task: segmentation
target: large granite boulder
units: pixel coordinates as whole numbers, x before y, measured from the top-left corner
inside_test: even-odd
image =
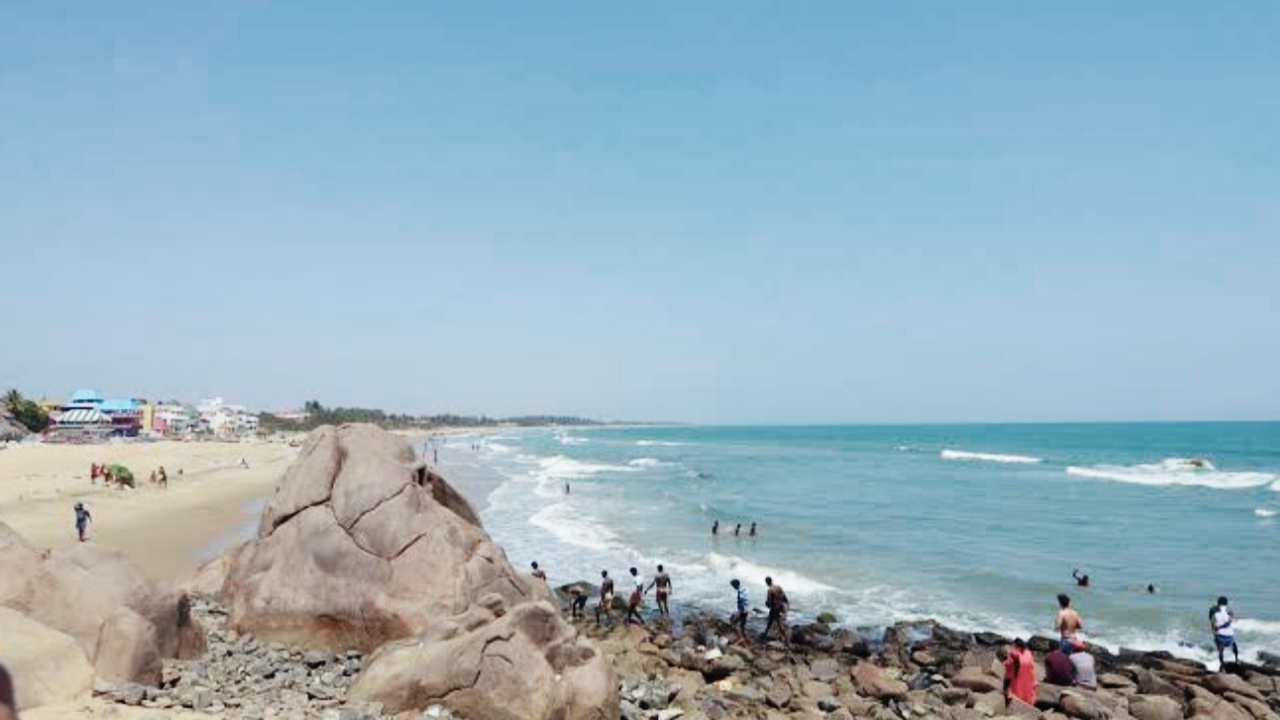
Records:
[[[289,468],[263,514],[256,539],[231,554],[222,588],[234,629],[263,638],[317,649],[370,651],[387,642],[430,632],[435,624],[466,611],[482,597],[495,593],[509,605],[552,597],[542,583],[532,584],[511,567],[502,551],[491,542],[469,504],[444,479],[428,471],[405,440],[368,424],[319,428],[310,435],[294,464]],[[204,581],[217,585],[217,569]]]
[[[87,697],[93,685],[94,671],[81,647],[69,636],[42,624],[12,609],[0,608],[0,657],[12,676],[16,690],[16,700],[19,711],[43,705],[67,702]]]
[[[438,627],[430,636],[386,644],[372,656],[348,695],[349,700],[381,703],[387,712],[420,711],[440,703],[462,716],[498,720],[613,720],[619,715],[618,683],[609,661],[560,617],[555,607],[547,602],[524,603],[506,613],[500,598],[493,594],[484,600],[485,607],[477,607],[449,627]]]
[[[203,649],[203,633],[193,619],[180,613],[181,595],[173,590],[165,589],[148,579],[139,568],[120,551],[89,544],[78,544],[69,548],[43,551],[32,548],[8,527],[0,523],[0,584],[0,605],[24,614],[37,622],[72,637],[104,680],[112,682],[158,682],[157,662],[149,658],[178,657],[185,644],[188,653]],[[118,647],[127,626],[129,642],[146,644],[127,656],[111,648]]]

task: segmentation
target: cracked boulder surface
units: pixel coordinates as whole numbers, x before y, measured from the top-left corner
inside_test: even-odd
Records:
[[[312,432],[264,511],[256,538],[219,559],[227,577],[220,583],[234,629],[262,638],[317,649],[370,651],[389,641],[428,633],[451,617],[466,613],[482,596],[495,595],[508,605],[550,597],[543,583],[534,583],[516,572],[485,532],[471,506],[443,478],[425,469],[406,440],[368,424],[322,427]]]
[[[616,720],[619,715],[618,683],[612,665],[592,644],[560,618],[554,606],[547,602],[525,603],[507,611],[499,598],[488,596],[467,617],[486,613],[494,619],[470,631],[459,625],[445,629],[435,638],[415,638],[385,645],[371,657],[347,696],[352,700],[381,703],[386,711],[400,713],[442,705],[461,715],[492,720]]]

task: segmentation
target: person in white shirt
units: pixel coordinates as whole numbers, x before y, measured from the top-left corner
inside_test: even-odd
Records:
[[[1214,638],[1220,661],[1220,667],[1225,664],[1225,651],[1228,647],[1232,648],[1236,663],[1239,664],[1239,652],[1235,637],[1234,624],[1235,616],[1228,604],[1228,597],[1218,597],[1217,603],[1210,611],[1209,615]]]

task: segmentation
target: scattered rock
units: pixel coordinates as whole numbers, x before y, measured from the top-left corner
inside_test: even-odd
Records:
[[[1128,712],[1138,720],[1181,720],[1184,716],[1184,710],[1182,704],[1170,697],[1163,695],[1134,695],[1129,702]]]
[[[865,695],[880,700],[901,699],[906,696],[909,688],[905,682],[888,677],[881,668],[872,663],[866,661],[857,663],[852,672],[853,679],[860,691]]]

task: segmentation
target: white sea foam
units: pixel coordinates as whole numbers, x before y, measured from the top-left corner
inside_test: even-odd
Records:
[[[628,465],[633,467],[648,468],[658,467],[666,464],[655,458],[640,458],[629,461]]]
[[[988,453],[973,452],[945,449],[940,452],[941,459],[969,461],[979,461],[1018,464],[1033,464],[1042,462],[1041,458],[1024,455]]]
[[[1265,518],[1269,518],[1273,517],[1277,515],[1277,511],[1272,509],[1260,508],[1256,508],[1254,512],[1257,517]]]
[[[765,567],[736,556],[727,556],[712,552],[708,554],[708,563],[713,573],[722,577],[741,577],[744,581],[759,582],[766,576],[772,577],[789,593],[833,592],[834,588],[790,570]]]
[[[1276,638],[1280,638],[1280,621],[1265,620],[1250,618],[1241,618],[1235,620],[1233,624],[1235,629],[1242,632],[1251,634],[1272,636]]]
[[[561,455],[538,458],[538,469],[529,471],[528,476],[536,482],[537,486],[535,492],[542,497],[557,497],[563,492],[561,486],[565,481],[585,479],[602,473],[613,472],[635,472],[641,468],[600,463],[592,463],[581,461]]]
[[[560,444],[565,445],[579,445],[586,444],[591,441],[587,438],[581,438],[568,435],[557,435],[556,437]]]
[[[667,441],[639,440],[635,442],[637,446],[652,446],[675,447],[684,446],[688,444],[683,442]]]
[[[503,454],[513,452],[514,448],[503,444],[492,442],[484,444],[485,449],[495,453]]]
[[[1270,486],[1270,490],[1277,492],[1280,492],[1280,479]]]
[[[1069,466],[1065,473],[1074,476],[1152,486],[1195,486],[1227,490],[1246,489],[1268,484],[1276,480],[1275,474],[1258,472],[1226,472],[1217,470],[1210,462],[1185,458],[1169,458],[1158,463],[1129,466],[1099,465],[1087,467]]]
[[[554,503],[543,508],[529,518],[527,522],[549,532],[564,543],[595,550],[617,547],[617,536],[606,526],[586,515],[567,503]]]

